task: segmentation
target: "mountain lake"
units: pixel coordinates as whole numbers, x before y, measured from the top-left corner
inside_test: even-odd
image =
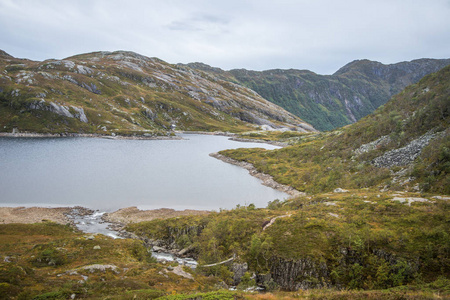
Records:
[[[269,149],[275,149],[280,147],[261,143],[247,143],[232,141],[227,137],[214,135],[182,134],[180,140],[135,140],[92,138],[29,138],[7,137],[0,138],[0,206],[41,206],[46,207],[69,206],[82,206],[96,210],[110,212],[125,207],[136,206],[140,209],[172,208],[179,210],[189,209],[208,210],[230,209],[239,205],[247,205],[253,203],[257,207],[266,207],[269,201],[288,198],[287,194],[262,185],[260,180],[250,175],[247,170],[210,157],[210,153],[226,149],[258,147]]]

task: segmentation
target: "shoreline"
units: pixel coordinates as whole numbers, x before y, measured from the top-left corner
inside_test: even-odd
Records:
[[[93,134],[71,133],[54,133],[56,134],[50,133],[29,133],[25,132],[21,133],[14,133],[0,132],[0,137],[17,138],[76,138],[80,137],[87,138],[101,138],[117,140],[181,140],[183,137],[175,136],[144,136],[146,135],[140,136],[127,136],[119,135]]]
[[[307,194],[294,189],[293,187],[281,184],[275,181],[272,176],[258,171],[251,163],[246,162],[242,161],[238,161],[215,152],[209,154],[210,156],[220,160],[227,163],[232,164],[245,169],[248,170],[249,174],[261,180],[263,185],[264,185],[279,191],[284,192],[289,195],[291,198],[299,196],[304,196]]]
[[[49,133],[27,132],[0,132],[0,137],[12,137],[35,138],[54,138],[77,137],[96,138],[119,139],[137,139],[160,140],[178,140],[183,139],[177,135],[169,136],[171,135],[163,136],[154,136],[147,133],[143,133],[143,135],[131,135],[109,134],[87,133]],[[233,138],[237,135],[236,133],[217,131],[212,132],[204,131],[172,131],[173,133],[178,134],[190,134],[209,135],[224,136]]]
[[[80,206],[56,207],[25,206],[18,204],[18,206],[0,206],[0,224],[6,224],[17,223],[26,224],[39,223],[49,221],[64,225],[69,224],[75,226],[74,217],[90,215],[100,211],[89,208]],[[194,210],[188,209],[182,210],[178,210],[167,208],[145,210],[141,210],[134,206],[119,209],[113,212],[108,213],[104,213],[102,217],[103,221],[119,226],[124,227],[126,224],[157,219],[165,219],[188,215],[205,215],[211,213],[211,211],[203,210]]]
[[[239,142],[258,143],[274,145],[274,146],[278,146],[283,148],[289,146],[289,144],[282,142],[277,141],[273,141],[269,140],[270,141],[264,140],[253,139],[236,137],[231,137],[230,140],[238,142]]]
[[[146,136],[145,134],[140,136],[131,136],[117,135],[101,134],[91,133],[93,134],[75,133],[41,133],[19,132],[15,133],[7,132],[0,132],[0,137],[15,138],[100,138],[116,140],[182,140],[183,138],[177,135],[171,136]],[[268,144],[281,147],[285,147],[289,144],[281,142],[244,138],[238,137],[236,133],[218,131],[214,132],[198,131],[174,131],[175,134],[191,134],[208,135],[229,137],[229,140],[247,143],[257,143]]]

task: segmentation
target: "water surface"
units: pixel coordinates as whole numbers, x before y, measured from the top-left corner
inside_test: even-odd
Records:
[[[196,135],[186,134],[183,140],[114,140],[98,138],[0,138],[0,206],[69,206],[78,205],[102,211],[113,211],[124,207],[137,206],[141,209],[163,208],[217,210],[221,208],[230,209],[238,204],[245,205],[253,203],[258,207],[265,207],[270,200],[288,198],[286,194],[261,185],[261,181],[249,175],[248,171],[210,157],[209,153],[225,149],[245,147],[261,147],[273,149],[278,147],[265,144],[233,142],[222,136]]]

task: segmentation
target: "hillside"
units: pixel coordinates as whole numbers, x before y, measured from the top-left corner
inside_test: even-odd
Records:
[[[311,193],[332,191],[336,188],[363,188],[422,190],[450,194],[449,148],[450,144],[450,66],[427,76],[417,83],[408,87],[370,115],[353,124],[334,131],[299,138],[298,144],[275,151],[265,151],[252,149],[230,150],[221,153],[236,159],[249,161],[255,165],[259,171],[270,174],[279,182],[290,185],[299,190]]]
[[[441,294],[445,298],[450,294],[450,246],[449,197],[441,194],[450,194],[450,70],[449,66],[436,73],[431,74],[407,88],[373,113],[356,123],[331,132],[296,135],[278,134],[280,138],[295,144],[278,150],[250,149],[225,150],[220,153],[239,161],[251,162],[259,171],[272,175],[278,182],[290,185],[308,194],[284,201],[276,200],[269,203],[266,209],[256,209],[252,204],[204,216],[152,221],[131,224],[127,227],[150,244],[191,251],[205,267],[200,269],[202,273],[218,276],[228,284],[247,284],[251,281],[270,290],[279,288],[292,291],[318,288],[329,293],[323,299],[430,299]],[[364,290],[368,292],[340,295],[336,290]],[[234,263],[218,265],[212,263],[225,261],[231,257]],[[263,138],[274,133],[243,135]],[[436,294],[419,294],[432,291]]]
[[[131,52],[122,51],[112,52],[98,52],[74,56],[63,60],[48,60],[41,62],[15,58],[1,50],[0,55],[0,127],[3,132],[21,131],[47,133],[80,133],[157,135],[165,134],[172,129],[196,131],[229,131],[236,132],[261,128],[286,128],[302,131],[315,131],[312,127],[293,115],[264,99],[250,89],[222,80],[217,79],[189,68],[169,64],[156,58],[150,58]]]
[[[242,69],[225,71],[199,63],[188,64],[188,66],[213,74],[221,78],[249,87],[266,99],[282,107],[306,121],[319,130],[329,130],[353,123],[372,112],[381,105],[385,103],[394,95],[409,85],[418,82],[423,76],[437,71],[450,63],[450,59],[419,59],[411,61],[387,65],[378,62],[366,60],[357,60],[350,63],[340,69],[332,75],[319,75],[307,70],[281,70],[277,69],[259,72]]]

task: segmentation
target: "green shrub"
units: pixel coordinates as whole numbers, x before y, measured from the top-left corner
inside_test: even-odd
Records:
[[[67,256],[63,251],[55,249],[50,246],[49,248],[45,248],[36,255],[36,256],[31,262],[34,266],[39,267],[54,266],[58,266],[66,264],[68,260]]]

